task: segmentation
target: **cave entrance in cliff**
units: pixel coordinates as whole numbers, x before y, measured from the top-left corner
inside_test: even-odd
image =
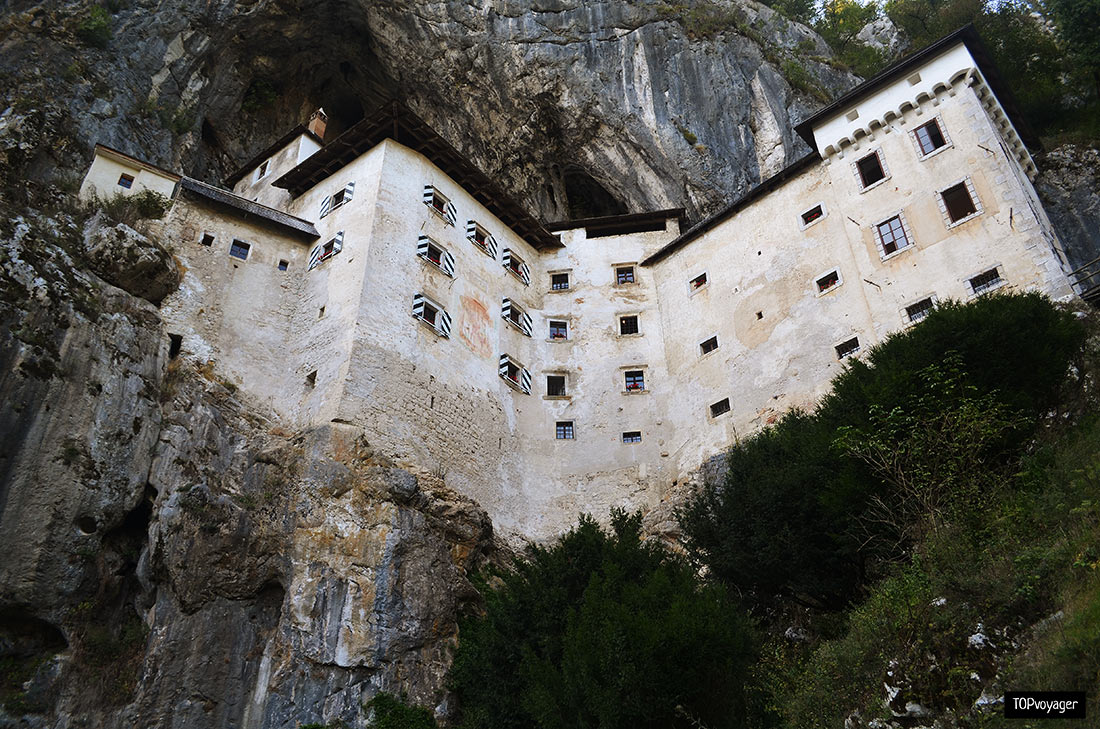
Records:
[[[608,190],[584,170],[578,167],[568,167],[563,171],[562,180],[567,200],[569,219],[575,220],[586,218],[625,214],[627,210],[625,205],[611,194]]]

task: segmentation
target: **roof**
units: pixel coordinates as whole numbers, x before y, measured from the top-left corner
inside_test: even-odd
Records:
[[[257,218],[260,223],[276,226],[293,235],[314,239],[320,235],[312,223],[280,211],[243,198],[233,193],[207,184],[189,177],[183,177],[180,181],[180,188],[217,205],[248,217]]]
[[[386,139],[391,139],[423,154],[513,231],[538,250],[563,247],[561,241],[479,169],[405,106],[393,100],[360,121],[288,172],[273,182],[274,186],[287,189],[296,197],[311,188]]]
[[[820,159],[816,152],[811,152],[806,155],[750,190],[731,204],[701,221],[655,252],[642,261],[642,266],[654,263],[719,224],[756,200],[780,187],[784,184],[800,175]]]
[[[144,169],[163,175],[177,181],[182,177],[180,174],[155,165],[127,154],[118,150],[101,143],[96,143],[94,150],[95,154],[103,154],[104,156],[122,158],[122,160]]]
[[[269,158],[303,134],[308,136],[323,145],[323,140],[311,131],[306,124],[299,124],[252,158],[231,175],[225,179],[224,184],[232,188],[239,181],[260,165],[263,161]]]
[[[649,212],[616,215],[560,221],[546,224],[546,228],[550,231],[573,230],[585,227],[588,238],[661,230],[665,230],[667,219],[677,218],[682,228],[685,222],[685,210],[681,207]]]
[[[985,80],[1000,102],[1023,142],[1032,150],[1041,150],[1041,143],[1020,112],[1013,95],[996,70],[989,50],[982,41],[971,23],[944,37],[926,47],[901,59],[816,112],[795,126],[795,131],[816,151],[816,141],[813,134],[813,128],[825,119],[846,110],[859,99],[891,83],[912,69],[937,56],[960,43],[964,44],[976,62]]]

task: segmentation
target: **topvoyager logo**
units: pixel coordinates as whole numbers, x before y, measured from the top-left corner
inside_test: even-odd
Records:
[[[1020,691],[1006,691],[1004,699],[1004,717],[1027,719],[1045,718],[1052,719],[1056,718],[1079,719],[1085,718],[1086,692]]]

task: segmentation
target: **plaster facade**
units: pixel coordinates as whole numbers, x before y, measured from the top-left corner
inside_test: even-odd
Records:
[[[242,208],[179,196],[160,230],[186,268],[183,286],[162,305],[169,330],[182,335],[182,355],[207,363],[292,428],[340,423],[360,429],[373,446],[404,466],[431,472],[485,507],[504,536],[543,540],[569,527],[581,511],[604,517],[612,506],[651,508],[713,455],[794,407],[812,407],[845,361],[919,318],[935,300],[968,298],[994,288],[1038,289],[1057,299],[1072,295],[1059,245],[1030,183],[1031,159],[966,45],[959,41],[849,104],[811,120],[818,153],[696,227],[684,231],[675,210],[609,228],[608,220],[559,226],[561,246],[544,247],[502,221],[480,193],[466,189],[428,156],[392,139],[384,139],[297,195],[270,185],[325,150],[302,134],[236,180],[235,195],[317,226],[310,236]],[[859,163],[874,153],[882,179],[869,179]],[[249,242],[247,258],[232,255],[232,240]]]

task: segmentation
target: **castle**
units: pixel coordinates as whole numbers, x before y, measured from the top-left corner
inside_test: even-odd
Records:
[[[972,29],[966,28],[895,64],[805,120],[795,129],[812,151],[716,214],[687,229],[681,209],[542,224],[407,110],[388,106],[327,141],[322,111],[271,145],[228,180],[229,192],[98,145],[81,195],[157,190],[174,199],[166,218],[154,223],[186,271],[180,288],[161,304],[174,355],[215,363],[217,371],[292,427],[351,428],[399,464],[434,474],[487,509],[499,531],[514,538],[544,539],[570,526],[581,511],[605,516],[611,506],[652,507],[710,457],[793,407],[811,407],[849,358],[925,316],[939,300],[971,298],[1000,287],[1041,290],[1056,299],[1073,295],[1062,249],[1033,188],[1032,138]]]

